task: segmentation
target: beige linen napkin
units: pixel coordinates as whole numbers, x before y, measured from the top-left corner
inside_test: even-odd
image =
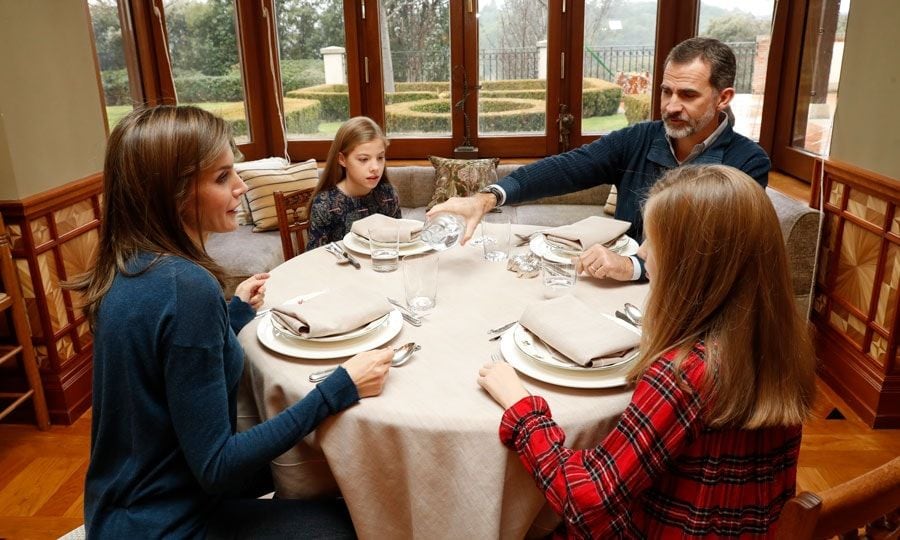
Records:
[[[351,226],[351,232],[361,237],[369,239],[369,229],[375,227],[386,227],[395,226],[399,230],[399,243],[410,243],[418,240],[424,224],[419,220],[393,218],[382,214],[374,214],[353,222]]]
[[[585,367],[601,366],[618,362],[625,352],[638,346],[641,337],[638,333],[625,328],[573,296],[567,295],[536,303],[527,307],[519,320],[520,324],[550,346],[576,363]]]
[[[288,329],[298,336],[306,338],[330,336],[345,333],[361,327],[391,311],[392,308],[383,295],[355,287],[347,287],[329,291],[299,303],[290,302],[272,308],[271,314]]]
[[[575,223],[547,230],[544,234],[548,243],[561,245],[577,250],[583,250],[595,244],[611,245],[631,227],[629,222],[595,216],[591,216]]]

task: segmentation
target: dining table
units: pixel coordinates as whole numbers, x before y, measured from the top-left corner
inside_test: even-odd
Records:
[[[507,269],[507,263],[484,260],[482,246],[467,244],[439,252],[437,302],[418,328],[404,322],[398,333],[382,347],[414,342],[422,347],[403,367],[391,368],[381,395],[365,399],[328,419],[271,464],[277,497],[309,499],[340,493],[348,507],[358,536],[363,539],[404,538],[518,538],[547,535],[561,519],[551,509],[516,454],[501,444],[498,433],[503,409],[477,384],[478,369],[511,344],[508,336],[492,341],[487,330],[518,320],[527,306],[543,301],[547,295],[541,277],[524,278]],[[347,357],[313,359],[277,352],[261,341],[271,329],[265,314],[251,322],[238,333],[245,355],[245,371],[239,401],[239,429],[246,429],[277,414],[313,390],[309,374],[342,363]],[[266,288],[267,308],[304,294],[350,286],[363,287],[393,299],[404,300],[402,269],[386,273],[373,271],[366,254],[356,254],[362,263],[360,269],[341,263],[322,247],[306,252],[272,269]],[[548,400],[554,420],[566,431],[566,445],[573,448],[595,447],[613,427],[631,399],[632,389],[622,382],[597,388],[575,388],[522,375],[527,390]],[[648,283],[592,279],[583,274],[567,293],[609,316],[628,302],[642,307],[649,290]],[[512,225],[512,232],[525,235],[539,229],[532,226]],[[528,244],[512,249],[513,254],[529,250]]]

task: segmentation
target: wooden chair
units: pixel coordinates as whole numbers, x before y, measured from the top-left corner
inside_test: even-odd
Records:
[[[304,252],[305,248],[304,232],[309,228],[309,217],[307,211],[308,204],[314,193],[315,188],[308,188],[285,193],[277,191],[273,194],[285,262],[286,261]]]
[[[838,536],[842,538],[859,538],[857,530],[865,527],[867,539],[898,538],[900,534],[900,456],[874,470],[817,494],[810,492],[803,492],[787,502],[778,521],[776,535],[777,539],[816,540]]]
[[[8,343],[0,343],[0,365],[17,357],[27,380],[28,390],[19,392],[5,391],[0,392],[0,400],[11,402],[0,411],[0,419],[5,417],[30,398],[34,407],[36,422],[39,429],[46,430],[50,427],[48,409],[32,344],[30,326],[11,251],[10,238],[0,216],[0,279],[3,289],[0,293],[0,313],[9,313],[8,319],[11,323],[14,342]]]

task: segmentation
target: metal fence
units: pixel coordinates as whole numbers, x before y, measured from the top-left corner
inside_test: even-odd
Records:
[[[583,57],[584,67],[584,76],[613,81],[618,72],[652,72],[655,48],[651,46],[623,46],[611,47],[585,46]],[[728,44],[734,52],[736,57],[736,73],[735,88],[737,93],[747,93],[751,92],[757,46],[755,42],[733,42]]]
[[[480,80],[538,79],[538,68],[539,54],[537,46],[530,48],[486,49],[479,50],[479,66]]]
[[[585,46],[583,56],[584,76],[613,81],[618,72],[652,72],[655,50],[654,46],[617,46],[613,47]],[[479,66],[480,80],[538,79],[539,52],[537,47],[501,49],[480,49],[479,54]],[[392,51],[391,55],[393,64],[394,80],[399,82],[449,81],[450,62],[448,50],[426,50],[421,51]],[[755,42],[735,42],[728,44],[735,53],[737,64],[735,87],[738,93],[751,93],[752,83],[757,46]]]

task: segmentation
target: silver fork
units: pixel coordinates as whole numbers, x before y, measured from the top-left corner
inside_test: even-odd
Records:
[[[496,364],[497,363],[506,363],[508,364],[507,360],[500,355],[496,353],[492,353],[491,355],[492,363]]]
[[[392,305],[396,307],[406,321],[412,325],[417,327],[422,325],[422,319],[417,315],[411,311],[406,307],[396,300],[388,297],[387,299]]]

